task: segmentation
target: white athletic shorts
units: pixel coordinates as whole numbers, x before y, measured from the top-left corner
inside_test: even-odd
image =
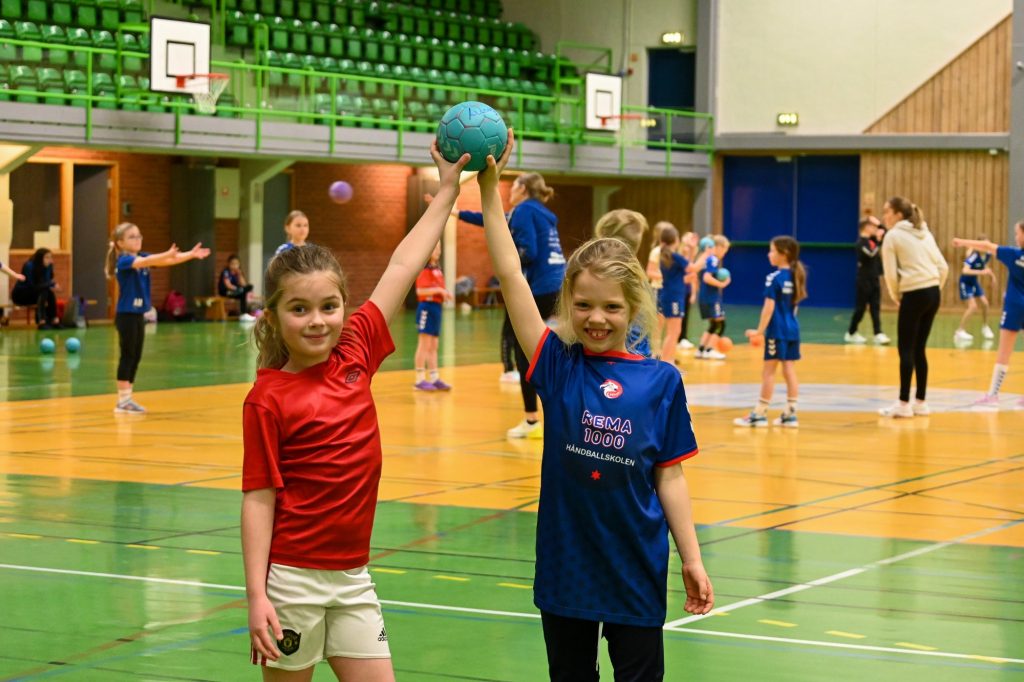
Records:
[[[276,611],[284,636],[277,644],[282,656],[276,661],[269,661],[253,650],[250,657],[254,664],[289,670],[302,670],[330,657],[363,658],[390,658],[390,652],[380,604],[367,566],[349,570],[318,570],[271,564],[267,581],[267,594]]]

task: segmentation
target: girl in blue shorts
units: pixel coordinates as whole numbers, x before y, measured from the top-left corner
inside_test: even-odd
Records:
[[[799,259],[799,244],[795,239],[780,235],[771,241],[768,256],[771,265],[778,268],[766,278],[763,307],[757,329],[747,329],[745,335],[752,340],[764,338],[764,362],[761,391],[757,404],[749,415],[733,421],[738,426],[763,427],[768,425],[766,413],[774,391],[774,378],[780,361],[787,388],[787,405],[785,411],[774,422],[777,426],[798,427],[796,408],[798,395],[798,382],[795,363],[800,359],[800,328],[796,317],[798,304],[807,297],[805,269]]]
[[[995,255],[996,259],[1005,265],[1009,272],[1000,325],[1000,334],[997,355],[989,390],[975,405],[982,408],[998,408],[998,394],[1009,368],[1010,359],[1018,334],[1024,326],[1024,222],[1017,222],[1014,229],[1016,246],[1001,246],[987,240],[970,240],[955,238],[952,243],[956,247],[965,247],[983,253]],[[1024,408],[1024,398],[1017,402],[1017,408]]]

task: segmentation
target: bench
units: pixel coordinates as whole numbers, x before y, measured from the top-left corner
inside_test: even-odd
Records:
[[[7,303],[5,304],[0,304],[0,310],[5,313],[0,323],[3,326],[8,326],[13,315],[17,312],[23,310],[25,313],[25,321],[26,325],[31,326],[34,322],[34,316],[37,306],[34,305],[24,306],[17,305],[13,303]],[[97,305],[98,301],[95,299],[85,299],[85,307]],[[62,313],[63,309],[62,303],[66,304],[66,299],[58,299],[58,312]],[[5,314],[9,311],[10,315]]]

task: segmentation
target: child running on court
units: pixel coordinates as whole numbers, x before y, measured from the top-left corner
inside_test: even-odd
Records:
[[[275,252],[275,255],[287,250],[301,246],[306,245],[309,233],[309,222],[307,217],[301,210],[293,210],[286,217],[284,225],[284,229],[287,239],[287,241],[279,246]]]
[[[125,222],[118,225],[112,234],[104,268],[107,279],[116,279],[118,286],[118,298],[115,317],[115,324],[119,337],[120,355],[116,376],[118,397],[114,413],[142,414],[147,410],[133,400],[133,386],[143,350],[145,322],[143,315],[151,309],[151,284],[149,268],[174,266],[194,259],[205,259],[211,251],[198,242],[190,251],[182,252],[174,245],[164,252],[152,254],[142,251],[143,238],[140,229],[134,224]]]
[[[959,292],[960,300],[966,302],[967,307],[954,334],[954,341],[959,343],[968,344],[973,341],[974,336],[966,331],[965,326],[971,315],[981,308],[982,324],[981,333],[984,339],[989,340],[994,338],[994,334],[988,323],[989,303],[978,277],[987,276],[995,283],[995,274],[988,266],[992,256],[990,253],[983,253],[974,249],[968,249],[962,268],[959,280]],[[988,241],[985,236],[981,236],[979,241]]]
[[[417,347],[414,358],[416,377],[415,389],[427,392],[451,390],[451,386],[440,379],[438,368],[438,344],[441,325],[442,303],[453,298],[445,286],[444,277],[440,267],[441,246],[440,241],[433,249],[429,261],[416,279],[416,292],[418,303],[416,314],[418,334]]]
[[[1008,268],[1008,278],[1001,319],[999,343],[994,367],[989,389],[985,396],[975,403],[976,407],[987,409],[997,409],[999,404],[998,394],[1009,370],[1010,360],[1018,334],[1024,326],[1024,221],[1016,223],[1014,229],[1016,246],[1001,246],[986,240],[953,239],[954,247],[965,247],[984,254],[995,255],[996,259]],[[1017,402],[1017,408],[1024,408],[1024,397]]]
[[[768,256],[770,264],[777,269],[768,275],[765,282],[764,302],[757,328],[746,330],[745,334],[750,340],[764,340],[764,361],[760,395],[757,404],[749,415],[733,420],[736,426],[763,427],[768,425],[767,412],[774,390],[776,371],[781,361],[783,375],[787,388],[787,405],[782,414],[773,422],[776,426],[797,427],[798,382],[795,363],[800,359],[800,327],[796,316],[799,303],[807,297],[805,269],[799,259],[800,246],[796,240],[787,236],[778,236],[771,241]]]
[[[707,329],[702,336],[694,358],[723,360],[727,357],[716,348],[724,332],[726,326],[723,302],[723,291],[731,282],[731,277],[719,278],[719,270],[722,266],[722,261],[729,248],[730,242],[724,235],[716,235],[712,239],[714,245],[703,254],[703,265],[700,272],[699,281],[700,285],[698,298],[701,318],[709,321]]]
[[[314,665],[325,658],[339,680],[389,682],[395,679],[381,609],[367,565],[382,462],[380,433],[370,386],[373,376],[394,347],[388,326],[438,240],[459,190],[458,178],[470,155],[451,165],[441,157],[434,142],[430,153],[440,172],[440,192],[417,223],[397,247],[370,298],[345,321],[346,286],[342,269],[330,251],[317,245],[288,249],[270,261],[265,280],[268,296],[265,311],[254,328],[260,370],[243,407],[243,466],[242,539],[253,663],[263,667],[263,680],[311,679]],[[300,677],[284,671],[305,671]]]
[[[488,168],[479,174],[487,243],[518,341],[532,356],[527,375],[543,401],[545,413],[534,601],[541,612],[551,680],[596,680],[599,640],[605,637],[618,679],[659,680],[664,677],[663,626],[665,622],[669,531],[682,558],[686,612],[704,614],[713,607],[713,589],[703,565],[690,508],[690,495],[680,462],[698,453],[680,374],[671,364],[629,353],[625,344],[630,327],[637,324],[649,334],[655,311],[643,267],[628,246],[618,239],[593,239],[577,248],[567,265],[557,308],[560,321],[557,334],[547,327],[520,268],[516,250],[501,209],[497,178],[512,154],[512,132],[500,162],[488,157]]]
[[[663,329],[663,338],[660,358],[666,362],[675,363],[677,344],[680,335],[688,294],[685,280],[689,263],[677,250],[679,246],[679,234],[675,227],[667,226],[661,231],[660,242],[659,267],[662,277],[662,287],[658,293],[658,301],[659,327]]]

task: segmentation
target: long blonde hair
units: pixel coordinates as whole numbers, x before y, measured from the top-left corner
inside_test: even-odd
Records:
[[[656,313],[653,294],[647,281],[646,273],[635,255],[623,241],[613,238],[594,238],[578,247],[569,258],[557,305],[558,335],[567,345],[579,341],[572,327],[572,311],[574,286],[577,276],[585,270],[595,277],[619,283],[631,315],[630,324],[641,332],[627,350],[632,351],[642,340],[650,337],[656,321]]]
[[[111,235],[108,247],[108,251],[104,263],[104,272],[107,279],[113,279],[116,274],[116,268],[117,260],[120,249],[117,245],[118,241],[122,240],[125,234],[129,229],[133,228],[137,229],[137,225],[129,222],[125,222],[116,226]]]
[[[253,329],[253,338],[258,351],[257,368],[280,368],[289,360],[288,350],[276,326],[277,306],[280,302],[284,292],[284,285],[287,278],[292,276],[324,272],[334,277],[343,301],[347,303],[348,295],[346,279],[341,267],[331,251],[321,246],[305,245],[284,251],[274,257],[268,265],[264,278],[264,285],[267,296],[264,314],[256,322]]]
[[[628,209],[615,209],[606,213],[599,218],[594,228],[594,238],[614,238],[619,239],[628,245],[634,254],[638,253],[645,236],[650,230],[648,222],[641,213]]]

